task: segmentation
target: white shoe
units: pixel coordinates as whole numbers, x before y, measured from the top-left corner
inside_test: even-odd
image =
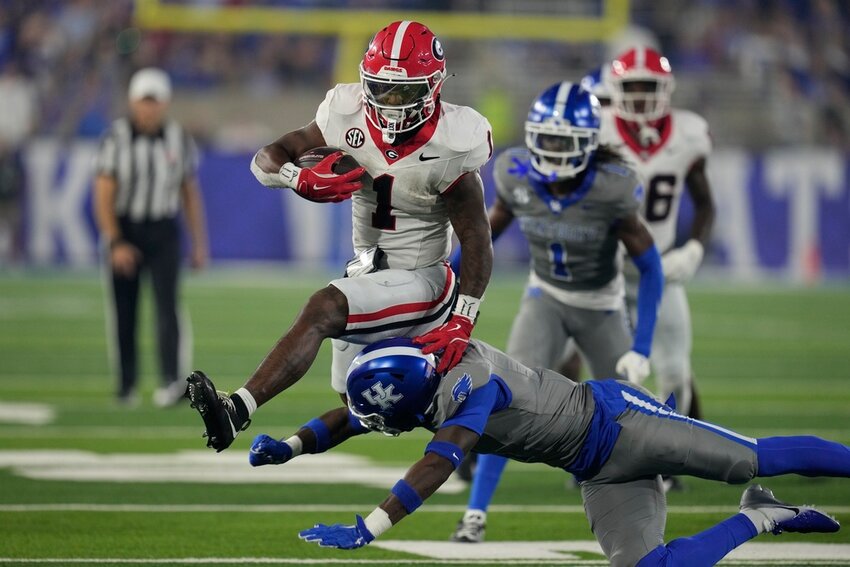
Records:
[[[162,408],[171,407],[179,403],[186,396],[186,383],[180,380],[177,380],[168,385],[156,389],[153,395],[153,402],[156,407]]]
[[[486,512],[467,510],[462,518],[458,523],[456,529],[449,540],[456,542],[471,543],[479,543],[484,540],[486,524]]]

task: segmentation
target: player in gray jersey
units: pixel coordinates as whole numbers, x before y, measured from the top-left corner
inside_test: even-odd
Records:
[[[307,423],[293,437],[278,441],[264,434],[255,438],[249,458],[251,465],[281,464],[302,453],[323,452],[353,436],[376,430],[392,436],[421,426],[435,432],[423,455],[393,487],[390,496],[365,518],[357,516],[354,525],[318,524],[298,535],[323,546],[351,549],[366,545],[416,509],[446,481],[468,451],[491,452],[525,462],[541,462],[575,474],[581,481],[586,513],[593,533],[613,566],[712,566],[734,548],[763,532],[835,532],[839,527],[837,521],[809,506],[789,505],[776,500],[770,491],[754,484],[743,493],[740,513],[696,535],[663,543],[667,504],[657,474],[687,474],[730,483],[745,483],[753,478],[795,473],[810,476],[850,477],[850,447],[813,437],[749,438],[717,426],[676,414],[672,408],[658,402],[646,389],[625,381],[610,380],[576,383],[550,370],[528,367],[481,341],[472,339],[461,363],[445,374],[436,372],[437,358],[425,354],[407,338],[395,338],[371,344],[355,358],[347,372],[347,408],[337,408]]]
[[[510,356],[531,367],[557,368],[567,340],[572,338],[587,358],[594,378],[622,377],[638,382],[648,375],[651,342],[663,281],[660,259],[650,234],[638,214],[643,189],[635,174],[612,150],[597,147],[600,123],[599,104],[595,97],[579,86],[564,81],[548,88],[533,103],[526,124],[526,148],[511,148],[497,157],[494,172],[498,198],[488,211],[492,235],[497,238],[516,218],[530,246],[531,271],[527,288],[511,330],[507,350]],[[484,540],[487,510],[507,461],[496,455],[484,455],[477,462],[467,509],[450,539],[472,543]],[[624,299],[624,281],[617,252],[621,242],[640,271],[639,310],[635,335],[630,332]]]

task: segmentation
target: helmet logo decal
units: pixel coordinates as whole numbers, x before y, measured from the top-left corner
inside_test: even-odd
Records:
[[[363,131],[359,128],[354,127],[348,130],[345,135],[345,139],[348,145],[353,148],[358,148],[362,146],[365,140],[365,136]]]
[[[403,394],[394,394],[394,384],[390,384],[385,388],[381,382],[377,382],[368,389],[360,392],[364,399],[372,405],[379,406],[381,410],[389,409],[393,404],[399,401],[404,397]]]
[[[432,52],[435,58],[441,62],[444,58],[444,53],[441,44],[435,36],[432,41]]]
[[[530,196],[528,190],[522,186],[518,186],[513,189],[512,194],[513,198],[518,205],[527,205],[530,201]]]
[[[451,393],[452,400],[458,403],[463,403],[467,398],[471,392],[472,388],[472,381],[470,375],[465,372],[457,381],[453,387]]]

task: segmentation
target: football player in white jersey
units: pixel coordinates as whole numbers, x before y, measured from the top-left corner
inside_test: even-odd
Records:
[[[665,286],[657,322],[651,362],[662,400],[673,393],[679,413],[699,418],[693,390],[690,357],[692,338],[689,308],[684,286],[693,276],[701,262],[713,222],[715,211],[705,168],[712,146],[706,121],[693,112],[671,108],[670,100],[674,87],[674,80],[668,60],[652,49],[638,46],[623,53],[612,62],[607,78],[612,101],[608,116],[603,116],[600,141],[616,147],[631,163],[643,180],[646,189],[642,212],[662,256]],[[676,225],[682,194],[686,187],[693,202],[695,211],[689,238],[681,247],[675,247]],[[626,266],[628,300],[633,300],[638,275]]]
[[[351,198],[355,257],[347,266],[346,277],[333,281],[310,298],[288,332],[280,339],[245,384],[230,396],[217,393],[211,381],[200,371],[187,378],[190,401],[203,417],[209,446],[219,451],[229,447],[237,433],[247,427],[254,410],[299,380],[313,363],[323,339],[333,338],[332,386],[345,399],[345,373],[351,360],[366,344],[393,335],[413,336],[424,352],[440,352],[441,373],[460,362],[475,324],[478,306],[490,277],[493,256],[490,231],[479,170],[493,154],[489,122],[474,109],[442,102],[439,92],[447,76],[443,50],[437,37],[422,23],[397,20],[379,31],[372,39],[360,65],[360,83],[338,85],[329,91],[309,125],[288,133],[257,152],[250,169],[265,187],[287,188],[314,202],[336,202]],[[340,147],[363,167],[338,175],[332,171],[343,152],[333,152],[312,168],[300,168],[292,162],[309,150],[325,146]],[[453,230],[466,251],[458,284],[447,262]],[[373,177],[372,187],[362,188],[360,179],[364,169]]]

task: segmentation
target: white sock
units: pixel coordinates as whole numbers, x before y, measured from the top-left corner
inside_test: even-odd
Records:
[[[466,521],[470,519],[474,519],[482,523],[486,523],[486,519],[487,515],[486,511],[478,509],[467,509],[464,514],[463,520]]]
[[[254,398],[250,392],[243,387],[235,391],[232,395],[238,396],[242,399],[248,412],[248,418],[255,412],[257,408],[257,404]]]
[[[742,510],[741,513],[747,517],[752,522],[759,534],[769,532],[775,527],[776,523],[793,518],[797,514],[794,510],[778,507],[762,507],[762,508]]]

